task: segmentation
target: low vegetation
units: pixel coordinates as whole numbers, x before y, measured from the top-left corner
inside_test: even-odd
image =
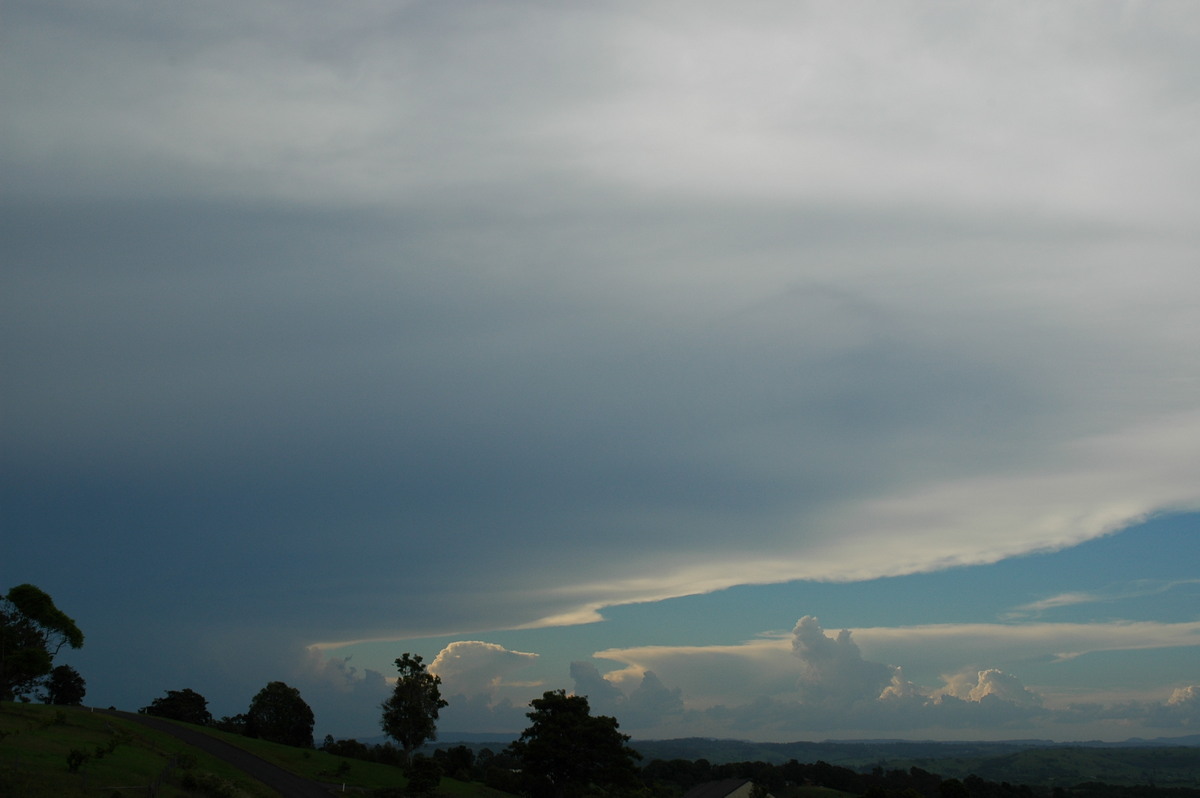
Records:
[[[344,784],[348,791],[352,788],[362,791],[402,791],[408,787],[409,780],[397,764],[360,760],[323,750],[290,746],[209,728],[206,733],[244,749],[269,762],[312,781],[336,785],[339,789]],[[444,776],[436,790],[438,794],[458,798],[499,798],[505,794],[480,784],[473,784]]]
[[[133,796],[149,794],[152,786],[160,798],[205,795],[233,798],[274,798],[274,793],[236,769],[167,735],[125,720],[95,713],[83,708],[5,702],[0,704],[0,746],[5,754],[0,760],[0,795],[27,798],[55,798]]]
[[[132,796],[146,795],[152,785],[160,798],[180,798],[184,796],[216,796],[220,798],[278,798],[275,793],[233,767],[168,735],[129,721],[80,708],[6,702],[0,704],[0,796],[18,798],[56,798]],[[323,751],[280,744],[206,728],[205,732],[248,751],[259,757],[307,779],[366,796],[404,795],[409,781],[397,766],[355,760]],[[503,798],[505,793],[479,785],[442,777],[435,793],[452,798]]]

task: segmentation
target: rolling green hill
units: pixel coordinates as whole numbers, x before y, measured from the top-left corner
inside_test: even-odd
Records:
[[[69,798],[81,796],[145,795],[153,784],[162,798],[192,795],[183,785],[205,785],[210,791],[240,798],[274,798],[275,793],[221,761],[196,750],[169,735],[146,729],[132,722],[93,713],[84,708],[12,703],[1,703],[0,708],[0,796],[19,798]]]
[[[76,707],[64,707],[0,702],[0,798],[72,798],[79,796],[145,795],[152,784],[161,798],[206,795],[230,798],[276,798],[277,794],[238,769],[163,732],[149,729],[135,722]],[[316,750],[296,748],[202,728],[206,732],[307,779],[363,792],[404,786],[405,780],[398,767],[347,759]],[[503,798],[504,794],[480,784],[445,778],[439,790],[451,798]]]

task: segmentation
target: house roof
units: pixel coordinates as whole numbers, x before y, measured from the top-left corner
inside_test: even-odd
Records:
[[[749,783],[749,779],[729,779],[704,783],[696,786],[684,794],[683,798],[726,798],[736,790]]]

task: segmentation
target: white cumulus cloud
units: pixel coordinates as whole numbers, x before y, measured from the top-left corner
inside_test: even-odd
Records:
[[[495,696],[505,684],[511,674],[529,665],[538,658],[538,654],[508,650],[500,645],[479,641],[455,641],[446,646],[429,665],[428,670],[442,679],[443,693],[476,696],[480,695]]]

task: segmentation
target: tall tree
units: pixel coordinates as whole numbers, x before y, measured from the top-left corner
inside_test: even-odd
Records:
[[[287,745],[309,748],[313,747],[314,716],[310,707],[302,698],[299,690],[280,681],[272,681],[255,695],[246,714],[246,735]]]
[[[440,687],[441,678],[428,672],[420,656],[406,653],[394,661],[399,672],[392,695],[381,704],[382,714],[381,725],[384,732],[399,743],[404,753],[405,763],[410,760],[412,752],[428,741],[436,739],[436,723],[440,709],[448,705],[441,697]]]
[[[154,699],[149,706],[139,708],[139,713],[152,715],[199,725],[211,725],[212,717],[207,707],[207,698],[189,688],[180,691],[167,690],[166,696]]]
[[[25,696],[36,688],[42,678],[51,672],[54,658],[64,645],[77,649],[83,645],[84,636],[72,619],[56,607],[51,597],[34,585],[22,584],[12,588],[0,600],[0,700],[8,701]]]
[[[52,669],[49,675],[45,680],[45,687],[42,701],[47,704],[77,706],[81,705],[86,693],[86,683],[82,676],[73,668],[67,665],[59,665]]]
[[[531,701],[532,711],[526,714],[533,722],[509,748],[510,753],[519,760],[529,794],[557,798],[587,795],[594,787],[609,795],[618,795],[635,788],[638,774],[636,762],[641,756],[626,744],[630,736],[619,733],[616,719],[609,716],[591,716],[587,696],[567,695],[564,690],[545,692],[542,698]]]

